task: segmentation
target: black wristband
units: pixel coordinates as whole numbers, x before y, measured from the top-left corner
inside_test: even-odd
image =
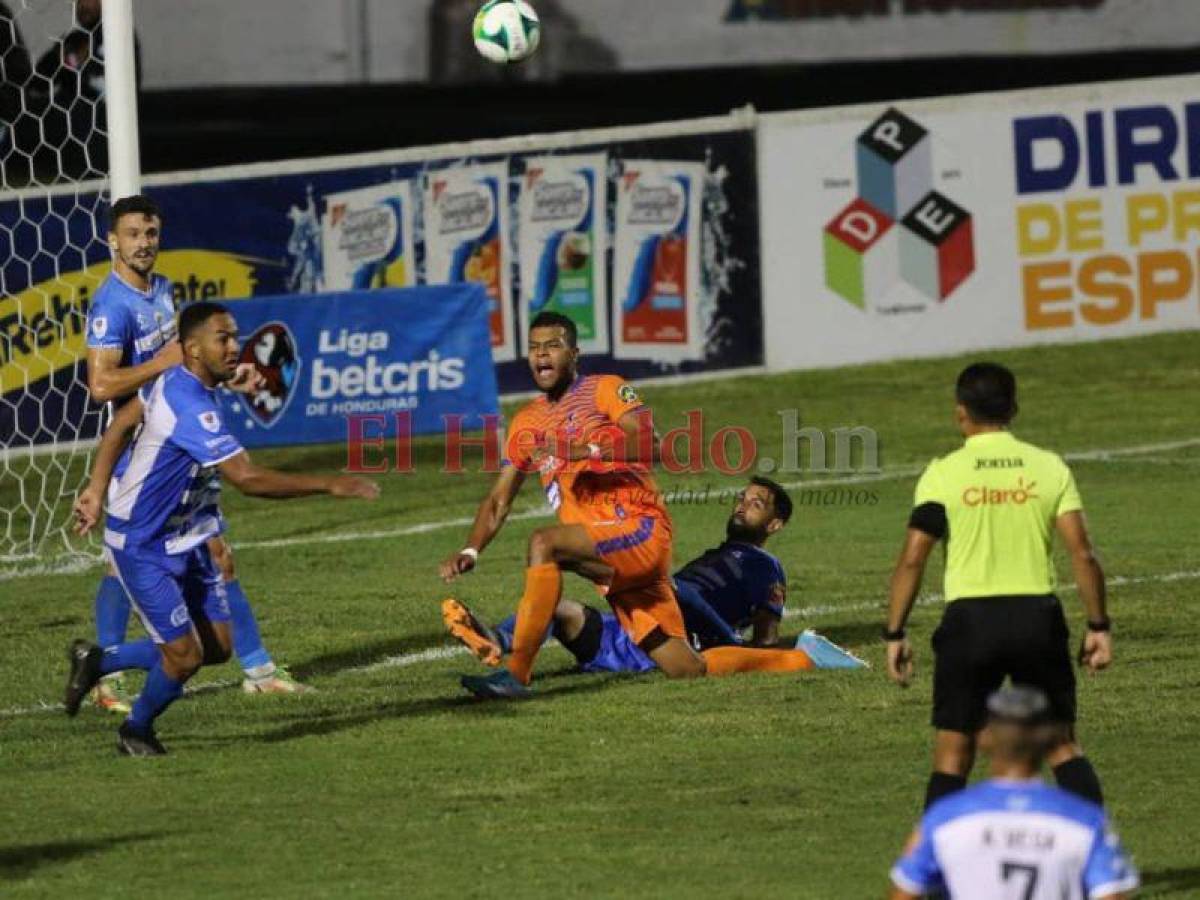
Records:
[[[906,636],[905,628],[901,627],[894,631],[890,631],[886,625],[881,628],[881,636],[884,641],[889,642],[903,640]]]
[[[1107,618],[1100,621],[1093,621],[1089,620],[1087,623],[1087,630],[1093,632],[1111,632],[1111,620]]]

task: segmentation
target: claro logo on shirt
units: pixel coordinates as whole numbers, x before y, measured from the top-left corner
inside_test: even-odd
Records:
[[[990,506],[1011,504],[1020,506],[1040,496],[1033,491],[1037,483],[1032,481],[1026,484],[1023,478],[1018,478],[1015,488],[997,488],[984,485],[968,487],[963,491],[962,500],[965,506],[970,507]]]

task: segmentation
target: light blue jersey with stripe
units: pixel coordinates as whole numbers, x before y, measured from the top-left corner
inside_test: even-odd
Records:
[[[897,862],[891,873],[893,883],[908,893],[919,895],[946,889],[952,899],[993,900],[1096,900],[1136,889],[1140,877],[1108,824],[1102,808],[1077,796],[1041,782],[994,779],[950,795],[935,803],[922,818],[917,843]]]
[[[139,365],[153,358],[164,345],[176,338],[175,309],[171,282],[164,275],[152,274],[149,292],[143,292],[130,285],[112,271],[105,279],[94,295],[87,317],[87,346],[91,349],[113,349],[122,351],[120,366],[124,367]]]
[[[224,521],[218,507],[220,485],[215,466],[244,450],[224,424],[214,389],[207,388],[183,366],[175,366],[139,391],[145,409],[142,428],[130,449],[124,470],[113,478],[109,485],[105,543],[115,550],[141,549],[172,555],[182,554],[224,531]]]

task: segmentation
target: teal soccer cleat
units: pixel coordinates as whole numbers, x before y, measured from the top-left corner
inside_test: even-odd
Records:
[[[465,689],[480,699],[516,699],[528,697],[532,692],[505,668],[485,676],[466,675],[461,678],[460,682]]]
[[[817,669],[841,669],[870,668],[866,662],[811,629],[807,629],[798,638],[795,647],[809,655]]]

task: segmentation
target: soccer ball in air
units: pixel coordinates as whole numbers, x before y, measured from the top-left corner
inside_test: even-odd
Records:
[[[535,53],[540,41],[540,25],[538,15],[526,0],[487,0],[475,15],[472,32],[475,45],[481,55],[491,62],[500,63],[520,62]]]

